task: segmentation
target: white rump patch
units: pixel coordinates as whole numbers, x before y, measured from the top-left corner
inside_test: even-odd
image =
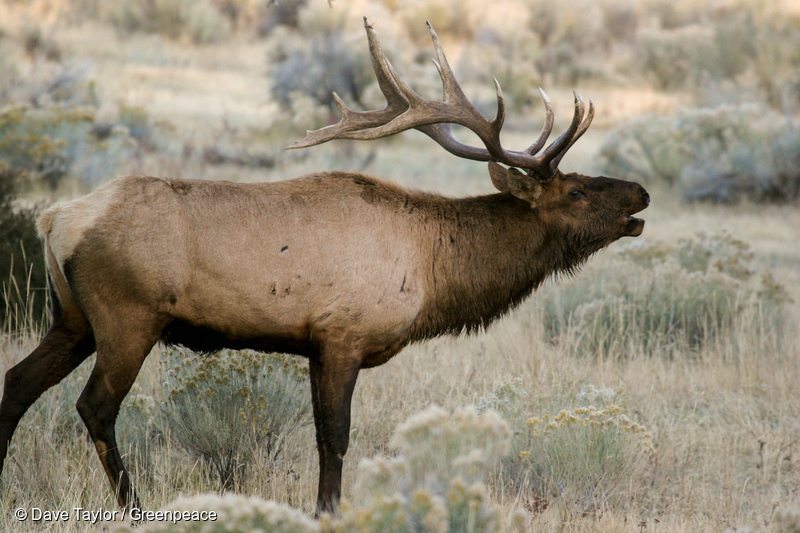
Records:
[[[63,270],[64,262],[71,257],[74,251],[86,232],[94,226],[99,218],[103,216],[117,197],[117,189],[119,180],[114,180],[105,184],[90,194],[77,199],[56,205],[44,211],[37,221],[37,227],[42,237],[46,240],[58,263],[59,269]]]

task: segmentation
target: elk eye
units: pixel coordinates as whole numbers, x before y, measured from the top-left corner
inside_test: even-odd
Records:
[[[581,198],[585,196],[583,190],[579,189],[575,189],[571,190],[569,194],[573,199],[577,199]]]

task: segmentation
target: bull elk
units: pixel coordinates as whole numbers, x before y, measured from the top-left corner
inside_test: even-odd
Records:
[[[551,274],[572,272],[596,251],[624,236],[640,236],[645,221],[631,216],[647,207],[650,197],[639,184],[616,179],[563,173],[557,168],[563,156],[590,126],[595,109],[576,95],[573,118],[564,132],[543,149],[553,126],[553,111],[543,90],[546,119],[538,139],[523,151],[506,150],[499,139],[505,113],[503,94],[496,81],[497,115],[489,121],[468,101],[453,74],[433,28],[429,26],[443,88],[442,101],[425,100],[400,78],[382,51],[374,30],[364,19],[373,68],[387,107],[367,112],[352,110],[334,93],[342,118],[337,124],[312,131],[289,148],[307,147],[336,139],[371,140],[415,128],[458,157],[487,162],[496,194],[455,199],[409,190],[364,175],[342,172],[316,173],[288,181],[252,184],[145,177],[116,178],[85,197],[47,209],[38,220],[53,292],[53,322],[45,337],[30,355],[7,372],[0,412],[0,462],[23,414],[45,390],[58,383],[96,350],[95,366],[76,404],[121,506],[139,506],[115,439],[115,421],[121,404],[151,348],[159,340],[201,351],[248,348],[296,354],[308,358],[320,469],[316,512],[334,510],[339,499],[343,458],[348,447],[352,393],[360,370],[383,364],[409,344],[436,336],[480,329],[522,301]],[[449,124],[460,124],[476,134],[484,146],[465,145],[452,137]]]

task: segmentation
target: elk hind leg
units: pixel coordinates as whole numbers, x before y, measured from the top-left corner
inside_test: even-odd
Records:
[[[83,314],[76,310],[56,317],[54,323],[38,346],[24,359],[6,372],[3,396],[0,406],[0,472],[1,472],[10,441],[21,419],[30,406],[47,390],[57,384],[90,355],[95,349],[93,334]]]
[[[148,328],[129,327],[127,332],[121,331],[102,340],[98,339],[97,357],[95,365],[85,388],[77,401],[76,407],[90,434],[103,467],[121,506],[138,508],[140,504],[135,494],[129,474],[123,462],[118,448],[115,431],[115,425],[120,406],[133,384],[144,360],[158,339],[158,333],[145,334]]]

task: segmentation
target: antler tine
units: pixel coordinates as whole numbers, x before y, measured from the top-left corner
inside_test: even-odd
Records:
[[[436,55],[434,62],[439,72],[443,87],[443,101],[448,102],[455,100],[459,102],[466,100],[465,96],[453,73],[439,39],[437,34],[430,21],[425,21],[430,34]]]
[[[550,163],[563,151],[565,151],[579,127],[583,118],[585,106],[583,99],[577,92],[573,92],[574,96],[575,107],[572,120],[568,128],[546,148],[539,157],[543,163],[550,165],[550,169],[554,169]]]
[[[546,118],[538,139],[526,149],[527,154],[535,155],[544,145],[547,139],[551,133],[554,122],[554,113],[552,109],[550,98],[540,86],[539,91],[544,103],[546,112]]]
[[[295,149],[313,146],[338,138],[358,138],[353,136],[353,132],[375,128],[390,121],[408,109],[409,103],[398,84],[398,78],[392,74],[391,67],[383,52],[376,34],[368,19],[364,17],[364,26],[366,31],[372,64],[379,86],[387,101],[385,109],[364,112],[352,110],[334,91],[333,95],[334,101],[342,116],[340,120],[335,124],[315,130],[307,130],[304,138],[289,145],[286,149]]]
[[[481,116],[465,95],[450,66],[443,48],[436,32],[430,21],[426,21],[431,37],[436,54],[436,58],[433,61],[440,75],[443,86],[443,102],[454,102],[466,106],[474,115]],[[495,118],[492,122],[497,130],[501,128],[505,118],[505,107],[502,89],[498,80],[494,78],[497,102],[497,110]]]
[[[462,120],[456,122],[474,131],[484,143],[492,156],[498,159],[502,159],[503,150],[499,138],[499,133],[505,118],[505,108],[502,90],[498,81],[494,79],[497,101],[497,111],[494,121],[487,121],[468,99],[464,93],[453,72],[439,39],[438,35],[430,21],[426,21],[436,55],[433,61],[441,78],[443,93],[443,103],[447,104],[461,115]],[[438,142],[443,139],[443,135],[451,137],[449,126],[448,128],[436,128],[437,137],[431,137]],[[470,148],[452,139],[448,146],[455,146],[459,144],[465,148]]]
[[[388,60],[382,50],[382,48],[372,25],[368,22],[367,17],[363,17],[364,25],[367,35],[371,61],[378,83],[380,89],[387,101],[387,105],[386,109],[393,109],[399,113],[406,109],[408,105],[407,101],[402,95],[397,84],[397,79],[393,74]]]
[[[550,165],[553,169],[557,168],[561,160],[571,147],[588,129],[593,119],[595,110],[593,102],[590,99],[589,103],[588,110],[584,119],[567,146],[551,161]]]
[[[505,107],[504,98],[501,86],[499,82],[496,78],[492,78],[495,84],[497,104],[497,108],[495,118],[493,121],[493,125],[498,132],[498,134],[501,129],[505,119]]]

